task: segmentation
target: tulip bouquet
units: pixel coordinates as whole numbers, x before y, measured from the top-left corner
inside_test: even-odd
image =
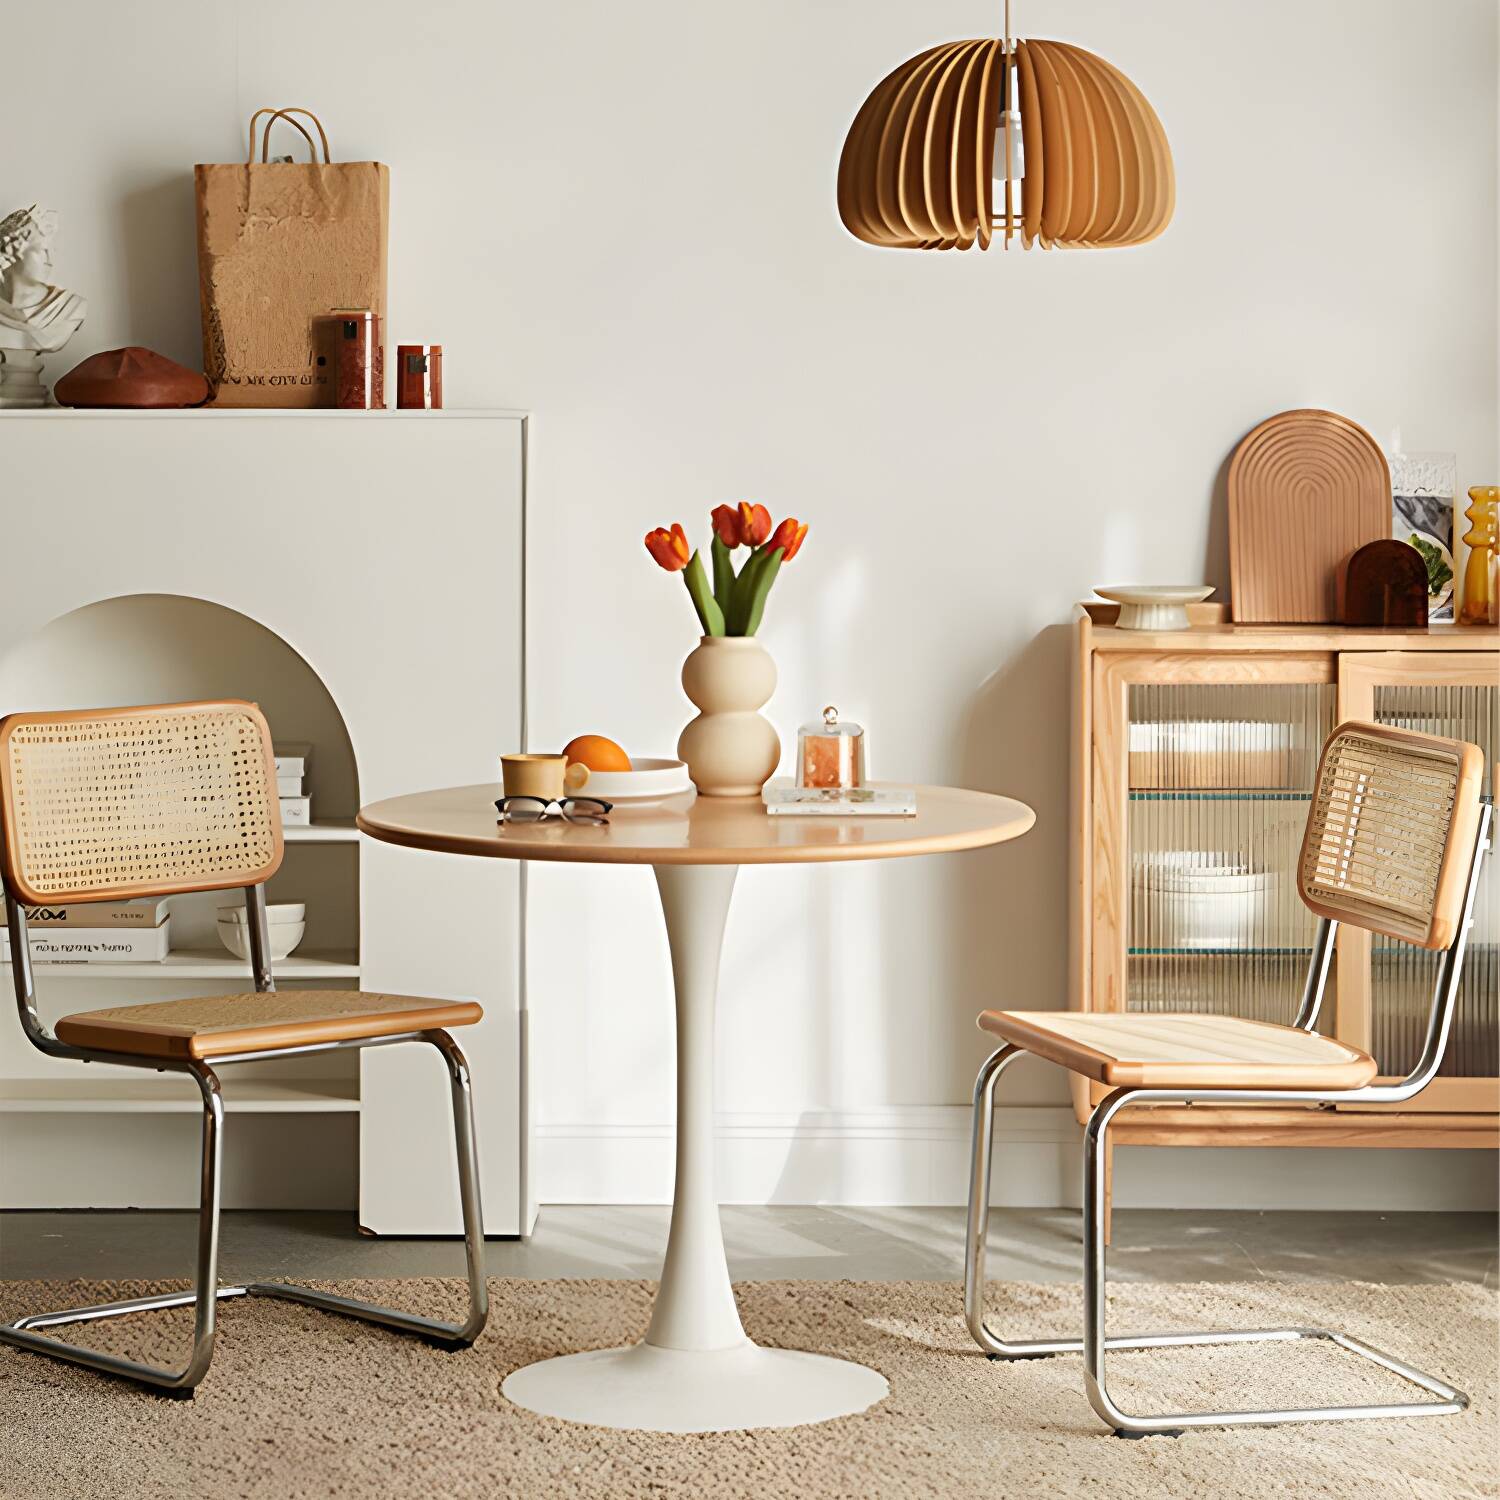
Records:
[[[645,547],[664,570],[681,574],[706,636],[754,636],[760,624],[768,595],[782,565],[797,556],[809,527],[789,517],[773,528],[770,513],[764,505],[741,502],[738,506],[721,505],[712,510],[712,588],[699,552],[691,549],[681,523],[651,531],[645,537]],[[732,553],[743,546],[750,552],[737,573]]]

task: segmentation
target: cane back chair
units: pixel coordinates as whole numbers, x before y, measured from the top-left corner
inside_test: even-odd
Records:
[[[1003,1042],[980,1069],[975,1089],[964,1296],[971,1335],[992,1359],[1017,1360],[1081,1351],[1087,1395],[1096,1413],[1121,1436],[1178,1435],[1190,1427],[1457,1413],[1469,1404],[1465,1393],[1341,1332],[1310,1327],[1106,1336],[1106,1170],[1110,1122],[1124,1106],[1197,1103],[1395,1103],[1416,1096],[1437,1074],[1447,1047],[1483,856],[1488,849],[1492,806],[1481,794],[1484,755],[1473,744],[1353,721],[1338,726],[1324,746],[1298,866],[1298,895],[1319,918],[1302,1003],[1291,1027],[1198,1013],[1168,1015],[986,1011],[977,1024]],[[1094,1109],[1085,1129],[1083,1174],[1084,1322],[1082,1339],[1007,1339],[985,1323],[984,1286],[995,1089],[1005,1068],[1027,1051],[1114,1089]],[[1391,1404],[1136,1415],[1121,1410],[1107,1390],[1106,1352],[1303,1339],[1328,1340],[1406,1379],[1436,1399]],[[1421,1056],[1405,1080],[1377,1084],[1374,1058],[1315,1030],[1341,922],[1442,953]]]
[[[276,992],[269,954],[265,885],[282,863],[283,841],[270,730],[257,706],[232,700],[89,711],[13,714],[0,720],[0,863],[20,1024],[30,1044],[51,1057],[182,1072],[196,1081],[203,1105],[201,1191],[194,1290],[24,1317],[0,1328],[0,1342],[142,1382],[162,1394],[188,1399],[209,1368],[215,1341],[217,1301],[249,1295],[284,1299],[416,1334],[443,1348],[468,1348],[487,1322],[487,1301],[475,1131],[467,1061],[446,1028],[477,1022],[482,1014],[478,1004],[346,991]],[[469,1310],[463,1323],[444,1322],[278,1282],[220,1287],[217,1276],[223,1108],[217,1069],[233,1063],[403,1042],[425,1042],[441,1053],[449,1074],[467,1258]],[[27,935],[26,906],[130,899],[235,888],[244,888],[254,992],[114,1007],[66,1016],[49,1032],[38,1013]],[[174,1371],[63,1342],[41,1331],[140,1311],[190,1305],[196,1309],[192,1349],[185,1366]]]

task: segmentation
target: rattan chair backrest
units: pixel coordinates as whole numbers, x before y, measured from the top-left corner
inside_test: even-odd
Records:
[[[1325,745],[1300,857],[1298,890],[1305,904],[1319,915],[1431,949],[1449,948],[1458,933],[1477,832],[1484,767],[1483,753],[1474,744],[1352,720],[1337,727]]]
[[[151,896],[252,885],[268,879],[282,863],[283,839],[270,729],[257,706],[239,701],[212,701],[99,710],[13,714],[0,720],[0,866],[8,893],[28,904],[55,904]]]

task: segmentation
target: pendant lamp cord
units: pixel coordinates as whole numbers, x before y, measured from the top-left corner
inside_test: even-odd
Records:
[[[1011,120],[1013,101],[1011,91],[1016,81],[1012,72],[1013,64],[1011,34],[1011,0],[1004,0],[1004,26],[1002,76],[1003,81],[1002,108],[1004,115],[1004,142],[1006,157],[1005,190],[1005,229],[1004,244],[1008,250],[1013,232],[1013,198],[1011,172],[1012,155]]]

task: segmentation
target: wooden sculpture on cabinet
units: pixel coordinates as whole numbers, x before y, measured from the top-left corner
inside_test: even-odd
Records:
[[[1335,623],[1340,617],[1338,594],[1350,556],[1365,544],[1390,537],[1391,485],[1387,460],[1374,439],[1358,424],[1333,412],[1305,409],[1280,413],[1259,424],[1237,446],[1227,474],[1232,616],[1238,623]]]
[[[1423,557],[1412,545],[1389,537],[1366,544],[1355,552],[1348,562],[1344,593],[1343,621],[1346,625],[1427,627],[1428,621],[1428,574]]]

